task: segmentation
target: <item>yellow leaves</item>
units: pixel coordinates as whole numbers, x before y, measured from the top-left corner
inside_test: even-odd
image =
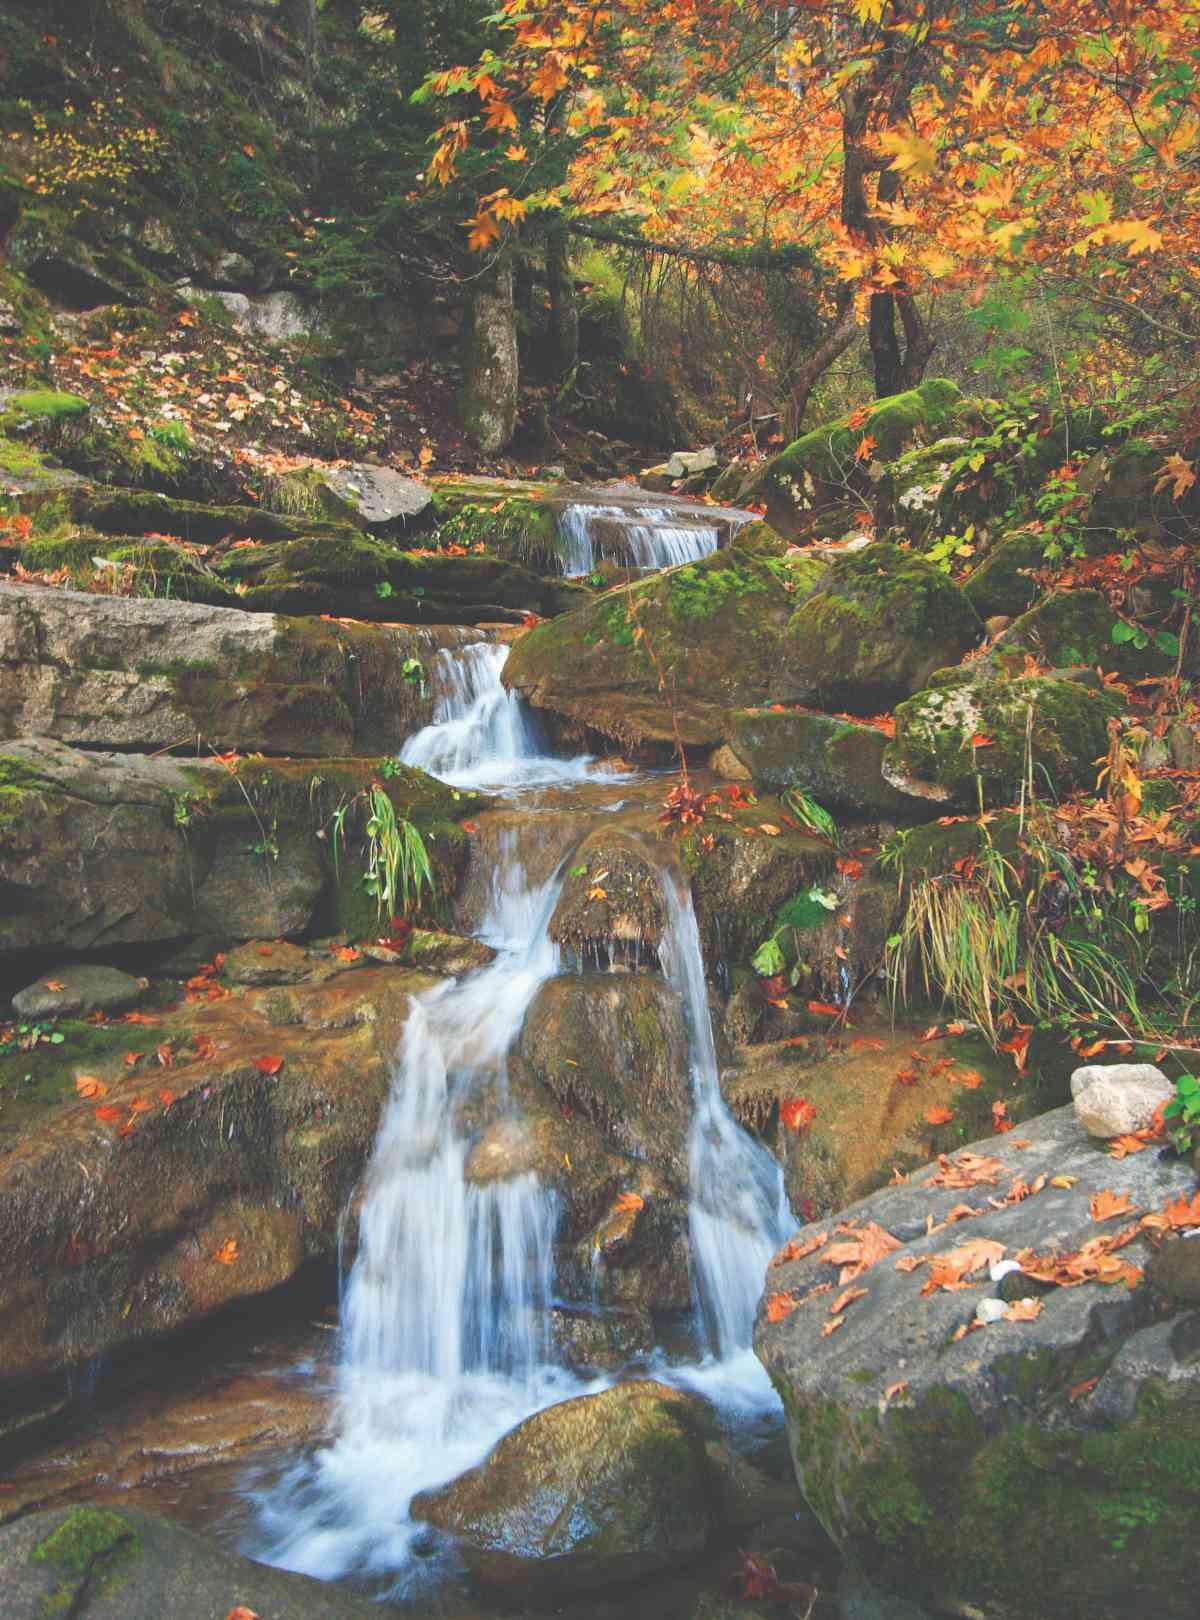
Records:
[[[526,161],[527,155],[526,147],[522,144],[513,144],[508,147],[505,152],[505,156],[511,161],[518,162],[522,162]]]
[[[499,239],[500,229],[494,214],[477,212],[468,222],[469,230],[467,246],[471,252],[485,251],[491,244]]]
[[[468,135],[466,121],[456,121],[443,126],[438,133],[441,138],[430,162],[428,173],[430,179],[443,186],[448,184],[455,173],[457,156],[467,147]]]
[[[880,23],[888,0],[854,0],[853,7],[854,14],[862,24]]]
[[[1176,451],[1169,456],[1157,470],[1158,477],[1153,489],[1157,494],[1170,483],[1173,500],[1179,501],[1196,482],[1196,475],[1193,463],[1186,460]]]
[[[893,157],[889,168],[895,172],[916,176],[928,176],[936,169],[937,155],[933,144],[907,125],[897,129],[881,132],[879,143],[883,151]]]
[[[1162,248],[1163,240],[1162,233],[1143,220],[1130,219],[1113,223],[1106,227],[1107,240],[1127,245],[1132,257],[1147,251],[1157,251]]]

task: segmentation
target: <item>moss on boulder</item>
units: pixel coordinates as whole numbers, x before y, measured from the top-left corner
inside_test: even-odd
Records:
[[[515,641],[503,674],[505,684],[538,707],[625,744],[673,740],[672,709],[684,743],[709,746],[722,740],[726,708],[773,694],[786,673],[784,632],[793,602],[786,585],[768,562],[728,546],[701,560],[613,590],[552,623],[538,626]]]
[[[930,379],[912,390],[875,401],[852,427],[850,414],[801,436],[756,472],[740,491],[740,502],[762,498],[766,503],[768,521],[785,536],[798,533],[798,517],[805,509],[826,504],[845,484],[870,489],[870,482],[855,454],[867,435],[875,440],[871,461],[878,465],[893,459],[919,434],[933,435],[946,422],[962,397],[955,383],[943,379]]]
[[[1029,653],[1053,668],[1088,667],[1114,671],[1123,678],[1135,680],[1148,675],[1172,673],[1177,654],[1157,647],[1152,627],[1135,633],[1135,639],[1114,641],[1114,632],[1121,623],[1101,591],[1090,589],[1052,591],[1004,631],[988,656],[1001,664]],[[1193,650],[1190,660],[1200,667]]]
[[[837,558],[817,587],[797,609],[788,626],[787,686],[800,701],[835,710],[871,715],[922,689],[935,669],[954,663],[983,636],[982,622],[960,588],[927,561],[892,544],[880,543]]]
[[[1016,615],[1023,613],[1037,598],[1040,589],[1031,574],[1044,564],[1045,538],[1030,530],[1016,530],[1002,538],[963,583],[964,594],[982,620],[999,614]]]
[[[921,814],[928,808],[928,801],[904,793],[884,778],[881,768],[888,737],[879,729],[810,711],[757,708],[732,711],[728,721],[730,745],[735,756],[747,766],[757,786],[777,794],[795,786],[802,789],[830,811],[870,817]]]
[[[1111,694],[1062,678],[1032,676],[1013,679],[997,678],[932,688],[910,699],[896,708],[896,734],[884,753],[883,772],[888,781],[900,789],[943,804],[974,806],[981,791],[986,803],[1009,802],[1032,771],[1034,792],[1062,790],[1094,781],[1096,760],[1107,751],[1107,721],[1123,712],[1120,700]]]

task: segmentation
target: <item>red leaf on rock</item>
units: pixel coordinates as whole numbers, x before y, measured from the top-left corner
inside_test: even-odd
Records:
[[[807,1100],[801,1097],[782,1102],[780,1106],[780,1119],[785,1126],[798,1134],[802,1133],[810,1127],[817,1114],[815,1107]]]

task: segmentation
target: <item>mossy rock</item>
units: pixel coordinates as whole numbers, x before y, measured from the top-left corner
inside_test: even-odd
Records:
[[[810,711],[757,708],[732,711],[728,719],[730,746],[737,758],[747,766],[758,787],[777,794],[797,786],[830,812],[869,817],[922,815],[929,809],[928,801],[902,792],[883,777],[882,766],[887,737],[882,730]]]
[[[248,506],[204,504],[148,491],[99,487],[88,490],[76,500],[74,514],[78,522],[101,532],[121,536],[164,536],[207,546],[233,537],[270,543],[288,541],[310,541],[320,538],[349,541],[362,536],[352,524],[277,513]]]
[[[730,545],[694,562],[613,590],[549,624],[539,625],[515,642],[503,673],[504,683],[536,706],[628,746],[643,741],[672,743],[675,721],[685,744],[710,746],[722,739],[726,708],[774,695],[786,675],[784,632],[793,601],[775,559],[762,560]]]
[[[1052,668],[1087,667],[1113,671],[1124,679],[1135,680],[1152,675],[1165,675],[1174,672],[1177,654],[1157,647],[1152,628],[1140,633],[1147,644],[1139,648],[1134,640],[1116,641],[1113,633],[1121,623],[1100,590],[1053,591],[1015,621],[999,638],[988,657],[1003,666],[1028,652]],[[1193,647],[1186,668],[1200,668],[1200,660]]]
[[[90,408],[87,400],[73,394],[51,390],[34,390],[0,394],[0,434],[31,441],[44,449],[55,449],[65,424],[71,423],[77,428],[81,420],[89,414]]]
[[[1017,530],[1003,537],[963,583],[964,594],[982,620],[1000,614],[1015,616],[1024,612],[1037,598],[1040,588],[1032,576],[1033,572],[1044,565],[1045,537],[1029,530]]]
[[[928,689],[898,706],[895,712],[896,732],[884,755],[883,773],[892,784],[946,805],[977,806],[980,793],[986,803],[1005,803],[1015,798],[1032,771],[1034,792],[1040,795],[1094,782],[1096,762],[1108,749],[1107,721],[1122,714],[1122,702],[1111,694],[1062,678],[1033,676],[1014,679],[996,678]]]
[[[943,426],[962,396],[955,383],[944,379],[931,379],[911,390],[875,401],[857,426],[849,426],[849,414],[800,437],[767,463],[741,488],[740,502],[764,498],[769,522],[784,535],[795,535],[799,515],[807,508],[828,503],[845,484],[869,490],[870,482],[855,454],[867,435],[876,440],[871,461],[878,465],[893,459],[920,433],[932,435]]]
[[[831,710],[871,715],[921,690],[934,670],[954,663],[983,636],[983,625],[962,590],[940,571],[920,557],[889,543],[877,543],[858,552],[837,557],[814,592],[798,607],[788,626],[788,686],[800,701]]]
[[[693,1560],[704,1549],[716,1518],[716,1484],[705,1448],[712,1431],[702,1403],[652,1382],[634,1381],[555,1405],[525,1421],[504,1438],[481,1464],[447,1485],[416,1497],[412,1515],[454,1535],[473,1569],[490,1584],[562,1598],[616,1582],[634,1580]]]
[[[763,559],[782,559],[788,550],[791,543],[768,523],[760,520],[741,527],[731,541],[731,545],[748,554]]]

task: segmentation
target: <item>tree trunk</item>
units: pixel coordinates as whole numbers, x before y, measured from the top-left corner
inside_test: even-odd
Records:
[[[470,439],[482,454],[492,455],[508,446],[516,427],[519,375],[511,254],[505,248],[492,268],[471,283],[470,303],[464,335],[463,380],[459,400],[459,417]]]
[[[579,316],[575,287],[567,252],[567,232],[564,224],[553,223],[547,233],[545,257],[550,305],[550,326],[553,357],[554,375],[560,380],[570,375],[578,362]]]
[[[289,34],[303,52],[306,66],[306,73],[311,74],[315,59],[316,41],[316,0],[281,0],[281,10],[284,24]]]

